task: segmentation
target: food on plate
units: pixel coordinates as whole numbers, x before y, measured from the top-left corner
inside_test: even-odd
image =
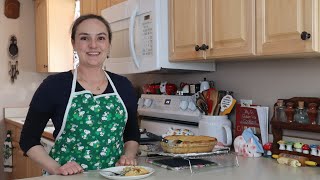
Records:
[[[217,144],[217,139],[213,137],[207,136],[189,136],[179,135],[175,135],[173,136],[167,136],[164,138],[168,141],[164,142],[161,142],[161,146],[164,152],[172,153],[176,154],[197,153],[211,152],[216,144]]]
[[[135,176],[147,174],[150,172],[148,170],[140,166],[129,166],[124,168],[122,173],[120,173],[125,175],[123,176]]]

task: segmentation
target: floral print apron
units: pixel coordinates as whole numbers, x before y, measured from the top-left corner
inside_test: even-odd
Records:
[[[73,77],[72,89],[64,117],[61,129],[57,137],[54,145],[49,154],[54,159],[60,164],[62,165],[70,161],[74,161],[81,165],[84,170],[90,170],[101,169],[114,166],[122,154],[124,145],[123,140],[123,133],[128,116],[126,108],[113,83],[107,73],[106,74],[109,82],[115,92],[94,96],[91,92],[87,90],[75,92],[76,81],[77,77],[77,69],[75,69]]]

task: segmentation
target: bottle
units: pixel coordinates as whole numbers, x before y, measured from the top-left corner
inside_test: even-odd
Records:
[[[286,115],[287,119],[288,124],[289,123],[293,122],[294,111],[293,104],[292,102],[289,102],[286,104],[287,106],[285,110]]]
[[[317,113],[318,113],[317,110],[317,104],[315,103],[310,103],[308,104],[308,108],[307,112],[310,124],[315,125],[316,125],[317,121],[316,123]]]
[[[304,124],[308,124],[309,122],[308,116],[306,111],[304,107],[304,101],[298,101],[298,108],[297,108],[294,116],[294,120],[299,123]]]
[[[277,106],[275,108],[275,115],[276,121],[287,122],[287,117],[285,111],[286,108],[285,107],[283,103],[283,100],[278,100],[277,102]]]
[[[319,105],[317,112],[316,124],[320,125],[320,107]],[[319,152],[320,152],[320,151],[319,150]]]

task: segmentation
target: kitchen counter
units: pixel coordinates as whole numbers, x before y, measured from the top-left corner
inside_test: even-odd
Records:
[[[139,159],[140,165],[142,165],[154,168],[155,170],[154,174],[144,179],[147,180],[164,180],[162,179],[171,180],[206,180],[210,179],[229,180],[246,180],[250,179],[269,180],[285,179],[292,180],[298,179],[311,180],[320,180],[320,167],[300,167],[296,168],[284,165],[278,164],[275,159],[265,158],[250,158],[238,157],[240,167],[229,167],[212,169],[206,168],[201,168],[203,169],[192,174],[188,169],[179,171],[168,170],[145,162],[145,158],[141,157]],[[75,179],[80,180],[102,180],[107,179],[96,172],[89,172],[91,173],[86,173],[69,176],[60,176],[56,175],[39,177],[24,179],[25,180],[71,180]]]
[[[25,118],[23,117],[6,117],[5,120],[6,122],[22,128],[23,124],[24,124]],[[50,124],[51,125],[47,125],[47,126],[44,130],[43,135],[42,133],[42,137],[44,137],[50,140],[54,141],[53,135],[54,127]]]

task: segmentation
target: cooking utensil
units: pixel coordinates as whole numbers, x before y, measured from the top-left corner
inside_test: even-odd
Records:
[[[197,108],[198,108],[200,112],[205,114],[206,116],[208,113],[208,105],[205,98],[203,93],[201,92],[197,92],[195,95],[196,101],[195,103]]]
[[[235,98],[234,100],[233,97],[230,95],[225,95],[221,100],[221,108],[219,116],[220,115],[225,115],[231,112],[232,109],[236,102]]]
[[[214,111],[217,105],[218,97],[218,92],[215,88],[211,88],[207,90],[202,92],[205,96],[206,101],[208,106],[208,115],[212,116],[214,113]]]
[[[116,176],[124,176],[125,175],[124,171],[116,172],[107,170],[100,169],[96,170],[89,170],[85,172],[98,172],[96,173],[104,172],[108,172],[114,174]]]

